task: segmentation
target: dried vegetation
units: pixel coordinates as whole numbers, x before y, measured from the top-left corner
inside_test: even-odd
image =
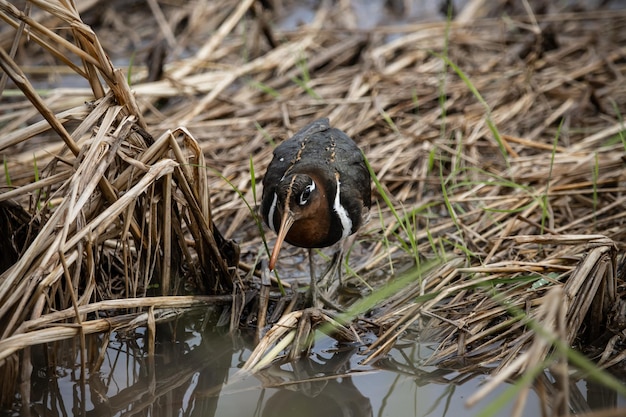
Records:
[[[252,0],[203,2],[160,8],[156,1],[114,8],[109,2],[70,3],[32,0],[20,5],[1,0],[0,66],[8,76],[0,105],[0,148],[4,158],[1,203],[0,360],[7,366],[17,363],[16,353],[24,346],[118,326],[140,317],[150,323],[159,309],[229,305],[231,327],[255,324],[261,337],[266,324],[289,323],[298,341],[320,322],[335,322],[335,315],[301,310],[298,297],[282,295],[253,269],[259,257],[267,256],[257,223],[245,202],[254,207],[255,187],[271,157],[272,145],[315,118],[326,117],[361,144],[381,185],[373,191],[379,205],[351,252],[348,284],[367,293],[363,279],[376,289],[392,285],[398,276],[411,278],[402,290],[384,297],[340,328],[343,338],[358,337],[360,332],[373,331],[378,337],[368,349],[370,361],[382,357],[407,330],[420,329],[422,338],[442,342],[430,360],[434,364],[458,367],[495,366],[503,377],[517,374],[545,359],[553,342],[533,329],[531,322],[571,345],[585,346],[603,367],[624,361],[623,278],[617,272],[625,238],[624,138],[626,42],[626,11],[562,12],[542,15],[513,10],[477,10],[469,7],[451,22],[412,24],[364,31],[355,28],[345,2],[321,5],[310,23],[289,32],[272,26],[283,5],[268,11]],[[284,283],[295,287],[300,252],[294,248],[282,263]],[[138,50],[134,65],[120,70],[110,59]],[[290,333],[285,328],[275,329],[255,357]],[[316,317],[304,328],[297,319]],[[356,299],[340,299],[348,308]]]

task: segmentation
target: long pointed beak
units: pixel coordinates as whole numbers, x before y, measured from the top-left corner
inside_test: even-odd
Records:
[[[277,239],[274,247],[273,248],[269,263],[269,270],[271,271],[274,269],[277,259],[280,250],[283,242],[289,230],[293,224],[295,220],[294,216],[289,209],[286,209],[282,217],[279,231]]]

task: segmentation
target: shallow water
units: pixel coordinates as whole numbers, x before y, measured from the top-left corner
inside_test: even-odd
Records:
[[[372,367],[359,364],[364,358],[360,346],[340,346],[329,337],[318,340],[311,357],[292,364],[275,365],[254,376],[239,377],[240,368],[249,355],[252,344],[244,335],[231,336],[209,324],[204,331],[205,319],[195,314],[157,326],[155,344],[148,343],[149,333],[146,328],[87,336],[85,369],[81,367],[80,345],[78,339],[30,347],[23,355],[33,363],[29,379],[18,387],[14,405],[5,415],[74,415],[107,416],[129,415],[164,416],[178,415],[227,416],[456,416],[475,415],[493,402],[510,387],[505,384],[469,410],[465,402],[488,377],[481,375],[463,375],[453,371],[421,366],[433,348],[426,344],[406,343],[392,351],[389,357]],[[572,408],[579,411],[588,410],[591,404],[600,404],[597,408],[626,406],[626,400],[593,385],[588,390],[584,381],[572,386]],[[540,416],[540,401],[535,392],[531,390],[525,409],[525,416]],[[512,406],[511,401],[496,414],[508,417]]]

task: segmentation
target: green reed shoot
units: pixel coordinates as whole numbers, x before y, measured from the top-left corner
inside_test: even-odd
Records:
[[[280,97],[280,93],[266,84],[255,80],[248,80],[248,85],[249,85],[260,90],[274,98],[278,98]],[[261,127],[255,121],[257,128]]]
[[[549,206],[549,191],[556,152],[557,147],[561,129],[564,120],[562,119],[553,142],[553,148],[552,148],[550,164],[548,177],[546,181],[546,184],[542,200],[541,232],[543,235],[546,221],[550,215],[548,208]]]
[[[270,250],[265,236],[264,229],[262,221],[250,204],[246,200],[242,193],[235,188],[234,188],[242,200],[243,200],[254,219],[258,229],[266,252],[269,257],[270,255]],[[256,178],[253,160],[252,156],[250,156],[249,161],[252,191],[253,195],[254,204],[256,207],[258,203],[256,185]],[[280,293],[284,296],[286,293],[279,276],[277,270],[274,270],[275,277],[276,277]]]
[[[409,219],[405,216],[401,216],[399,212],[397,211],[390,198],[383,187],[365,155],[363,155],[367,168],[379,194],[383,199],[401,228],[409,242],[409,250],[414,258],[417,266],[420,262],[418,247],[416,237],[412,230]]]
[[[505,148],[504,143],[498,129],[497,128],[491,117],[491,108],[474,85],[466,74],[453,62],[446,56],[435,52],[431,52],[433,55],[438,57],[443,60],[447,65],[451,67],[472,93],[474,96],[485,109],[486,115],[486,123],[493,136],[497,143],[506,165],[510,166],[508,153]]]
[[[300,69],[302,74],[301,78],[297,77],[292,77],[291,80],[296,84],[302,88],[307,94],[313,98],[320,100],[323,99],[310,87],[310,83],[311,79],[306,59],[307,58],[303,57],[298,61],[297,65]]]
[[[254,202],[252,205],[248,202],[241,190],[216,169],[208,167],[203,167],[212,171],[229,185],[236,193],[241,200],[246,206],[253,218],[258,229],[265,249],[268,256],[271,253],[265,236],[263,224],[261,219],[257,214],[255,208],[257,204],[256,178],[252,155],[249,159],[250,173],[250,178]],[[285,290],[276,270],[274,272],[277,279],[279,290],[283,296],[286,294]]]

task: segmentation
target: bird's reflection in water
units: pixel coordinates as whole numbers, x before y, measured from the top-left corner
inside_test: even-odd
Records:
[[[256,375],[263,383],[264,387],[282,387],[266,401],[261,416],[266,417],[293,416],[335,416],[340,417],[354,416],[365,417],[373,415],[370,399],[364,396],[354,384],[350,375],[346,373],[350,366],[350,361],[356,349],[339,350],[327,359],[318,353],[311,358],[304,358],[284,366],[274,365]]]
[[[280,390],[268,399],[263,410],[262,416],[267,417],[290,416],[296,415],[301,417],[312,416],[335,416],[339,417],[350,416],[373,416],[371,404],[368,398],[364,397],[353,383],[351,377],[343,377],[339,379],[328,380],[328,382],[317,396],[310,396],[301,391]]]

